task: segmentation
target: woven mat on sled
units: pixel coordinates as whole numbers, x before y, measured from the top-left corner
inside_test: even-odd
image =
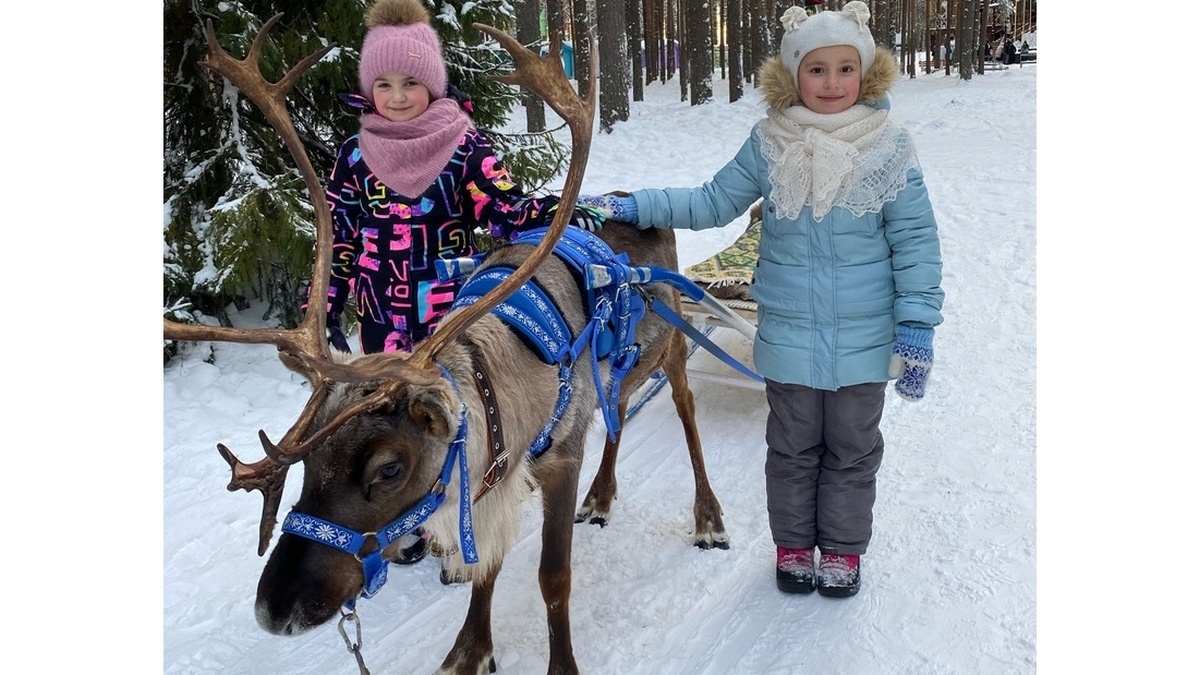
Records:
[[[761,220],[754,219],[742,235],[726,248],[709,258],[693,265],[685,270],[685,276],[703,286],[716,298],[730,300],[740,300],[752,302],[749,292],[749,287],[757,260],[762,225]]]

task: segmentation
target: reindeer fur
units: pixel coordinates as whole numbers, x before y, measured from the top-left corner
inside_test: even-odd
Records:
[[[450,550],[449,572],[474,583],[468,616],[439,673],[485,673],[492,660],[490,599],[503,559],[518,534],[522,502],[541,488],[544,509],[543,540],[539,578],[549,620],[550,673],[576,673],[569,626],[570,564],[574,508],[585,444],[598,399],[586,355],[572,371],[572,401],[554,431],[548,451],[532,462],[525,453],[550,416],[559,390],[558,366],[546,365],[501,321],[490,313],[469,326],[437,355],[437,361],[452,375],[458,390],[443,377],[430,385],[409,384],[393,407],[350,419],[305,459],[304,485],[294,509],[365,532],[381,527],[418,502],[434,484],[460,423],[460,405],[466,405],[469,428],[467,447],[472,496],[490,465],[483,405],[472,378],[471,352],[477,353],[495,388],[510,465],[507,477],[472,507],[479,564],[465,565],[459,545],[459,473],[456,469],[444,503],[424,525],[441,548]],[[329,620],[363,583],[360,565],[353,556],[293,535],[283,534],[260,578],[256,611],[261,626],[274,633],[294,634]],[[708,484],[694,421],[694,406],[686,380],[686,351],[681,333],[650,312],[636,329],[643,356],[623,385],[623,400],[661,366],[668,371],[678,412],[684,424],[696,479],[696,544],[728,547],[718,503]],[[638,230],[617,225],[604,230],[603,237],[616,251],[627,250],[635,263],[677,268],[674,233],[669,230]],[[587,322],[579,289],[567,265],[552,256],[534,276],[554,300],[576,335]],[[606,443],[602,464],[578,518],[604,523],[616,493],[615,467],[619,438]],[[318,429],[342,409],[371,391],[373,384],[335,384],[315,422]],[[501,263],[517,266],[530,254],[531,246],[506,246],[490,254],[482,268]],[[381,373],[407,353],[363,355],[355,363],[370,364]],[[679,308],[678,293],[661,283],[650,290],[673,308]],[[623,419],[627,401],[621,400],[620,412]]]

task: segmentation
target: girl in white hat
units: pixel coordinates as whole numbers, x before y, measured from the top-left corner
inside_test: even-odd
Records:
[[[777,549],[776,581],[782,592],[848,597],[859,592],[862,559],[871,537],[876,478],[885,445],[879,428],[889,379],[901,397],[914,402],[923,398],[933,358],[933,328],[942,322],[941,255],[936,222],[910,134],[888,118],[887,94],[899,72],[892,54],[876,45],[868,27],[869,9],[856,0],[839,12],[827,11],[810,16],[800,7],[790,7],[780,18],[785,29],[778,56],[767,59],[760,71],[767,117],[756,125],[735,158],[701,187],[637,190],[629,196],[605,195],[581,199],[616,219],[640,227],[703,229],[727,225],[764,198],[762,237],[751,292],[759,307],[754,359],[756,370],[767,379],[766,488],[770,526]]]

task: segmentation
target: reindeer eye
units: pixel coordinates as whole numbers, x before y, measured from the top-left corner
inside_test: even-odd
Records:
[[[384,480],[391,480],[396,478],[401,472],[403,468],[403,464],[399,462],[394,462],[383,466],[380,468],[379,473],[380,478]]]

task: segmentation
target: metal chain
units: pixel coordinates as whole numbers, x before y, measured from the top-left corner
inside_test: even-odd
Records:
[[[369,671],[366,667],[360,649],[362,642],[362,628],[355,610],[346,611],[343,606],[342,611],[342,617],[339,621],[338,626],[338,630],[346,645],[348,651],[354,654],[361,675],[370,675]],[[352,641],[348,635],[344,624],[349,620],[354,624],[355,632],[355,639]]]

